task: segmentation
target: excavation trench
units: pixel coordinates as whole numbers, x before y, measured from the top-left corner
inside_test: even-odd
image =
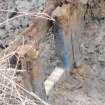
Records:
[[[74,66],[76,66],[75,67],[79,65],[80,58],[79,57],[80,53],[78,49],[79,49],[78,37],[80,33],[79,34],[78,28],[81,18],[80,16],[78,19],[78,11],[75,10],[77,9],[71,8],[69,4],[65,4],[60,7],[57,3],[57,5],[54,5],[53,8],[47,9],[45,9],[45,13],[55,11],[55,13],[54,14],[57,19],[57,23],[55,23],[53,24],[52,33],[54,34],[55,48],[56,55],[60,60],[54,67],[52,71],[48,74],[50,75],[53,71],[54,70],[56,70],[60,72],[69,74],[69,72],[71,72]],[[46,78],[47,77],[45,73],[46,69],[46,65],[44,60],[40,57],[36,59],[33,59],[33,57],[36,52],[34,52],[36,46],[32,46],[32,48],[28,45],[27,41],[24,43],[18,44],[20,43],[17,43],[19,48],[18,50],[20,55],[16,54],[17,58],[15,57],[11,58],[10,63],[10,67],[12,67],[16,69],[25,69],[26,70],[25,73],[21,74],[23,75],[23,82],[24,86],[27,90],[32,91],[38,95],[41,98],[45,100],[47,100],[46,93],[45,89],[44,82]],[[39,39],[45,37],[46,32],[48,32],[49,27],[50,27],[48,23],[50,22],[48,20],[44,20],[40,18],[35,18],[35,22],[34,20],[33,23],[28,29],[25,33],[24,37],[23,39],[27,37],[33,41],[34,40],[38,39],[39,42]],[[56,9],[54,9],[58,6],[57,10],[59,13],[59,9],[61,9],[60,16],[56,12]],[[15,48],[12,47],[11,50],[16,49],[16,43],[14,44]],[[58,83],[60,78],[58,78],[56,82],[57,85]],[[70,13],[70,9],[74,10],[72,12],[74,13]],[[22,59],[18,61],[19,56],[21,56],[19,57]],[[56,69],[56,67],[58,67],[62,69]],[[62,72],[62,70],[63,68],[64,72]],[[17,75],[20,75],[18,72]],[[70,75],[68,75],[68,78],[69,78]],[[78,30],[78,33],[74,33],[77,32]],[[24,33],[23,31],[22,35]],[[48,56],[47,53],[46,55]],[[31,44],[33,44],[32,42]],[[17,59],[17,62],[16,60]],[[16,67],[17,65],[17,68]]]

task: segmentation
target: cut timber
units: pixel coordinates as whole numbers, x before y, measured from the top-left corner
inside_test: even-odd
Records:
[[[78,3],[76,4],[65,4],[60,7],[58,7],[53,11],[52,15],[57,18],[57,23],[58,21],[59,26],[62,30],[64,33],[64,41],[65,49],[67,49],[69,62],[70,66],[69,64],[69,70],[72,70],[74,63],[77,66],[81,65],[80,64],[80,58],[79,43],[79,38],[82,26],[81,24],[82,12],[79,6],[81,5]]]
[[[55,69],[48,78],[45,82],[44,85],[45,83],[45,88],[47,97],[47,101],[50,101],[48,102],[52,101],[53,97],[53,92],[55,87],[56,88],[61,81],[64,80],[65,74],[65,70],[62,68],[56,67]]]

